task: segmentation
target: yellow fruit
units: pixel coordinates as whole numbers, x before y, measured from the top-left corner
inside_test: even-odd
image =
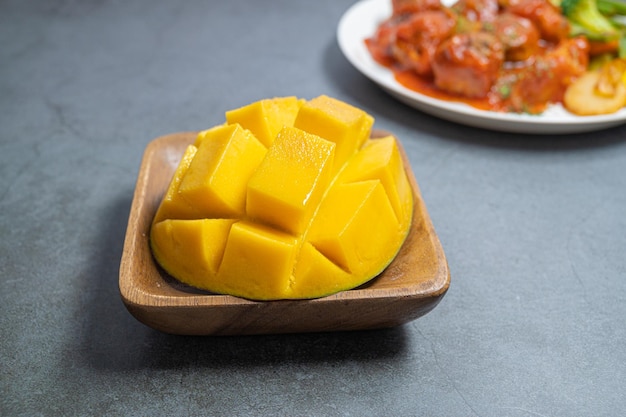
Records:
[[[176,170],[164,197],[156,214],[153,222],[156,223],[162,220],[170,218],[187,219],[199,218],[199,211],[185,200],[177,196],[179,186],[193,159],[197,150],[196,146],[190,145],[187,148]]]
[[[235,220],[231,219],[196,219],[192,220],[166,219],[153,225],[151,237],[154,254],[156,258],[161,260],[164,269],[176,271],[176,277],[182,281],[194,286],[204,287],[208,285],[215,286],[217,282],[209,283],[204,280],[216,276],[221,262],[227,237],[231,227]]]
[[[245,210],[247,182],[263,159],[267,150],[251,133],[237,124],[221,126],[201,133],[202,139],[195,142],[200,144],[178,187],[178,193],[186,202],[205,217],[210,218],[234,218],[242,216]]]
[[[241,125],[246,129],[250,130],[265,146],[269,147],[280,130],[285,126],[292,126],[298,112],[304,101],[295,97],[278,97],[280,98],[266,99],[255,102],[237,109],[232,110],[225,112],[226,122],[229,124],[237,123]]]
[[[369,137],[374,120],[367,113],[344,102],[325,96],[320,96],[303,104],[296,117],[294,123],[295,127],[317,135],[336,144],[337,146],[335,160],[335,172],[360,148]]]
[[[327,140],[292,127],[285,127],[278,134],[266,157],[249,181],[246,208],[248,216],[257,221],[268,224],[293,234],[300,234],[306,229],[318,205],[332,178],[332,167],[335,145]]]
[[[153,254],[160,265],[175,278],[187,284],[214,292],[261,300],[316,298],[356,287],[375,277],[392,261],[405,240],[411,224],[413,209],[413,194],[394,138],[369,139],[373,118],[363,111],[335,99],[322,96],[306,102],[295,98],[264,100],[227,113],[227,122],[199,133],[196,142],[185,153],[154,219],[150,237]],[[257,138],[271,131],[272,137]]]

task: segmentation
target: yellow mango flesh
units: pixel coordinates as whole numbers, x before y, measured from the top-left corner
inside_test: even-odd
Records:
[[[320,96],[303,104],[294,120],[294,126],[298,128],[319,136],[336,144],[335,171],[336,173],[345,163],[363,144],[369,137],[374,120],[371,116],[363,111],[344,102],[336,100],[327,96]]]
[[[338,185],[332,188],[321,206],[316,220],[312,225],[308,241],[322,253],[343,269],[351,273],[357,272],[366,264],[368,268],[378,261],[385,262],[378,255],[378,245],[385,246],[389,244],[393,244],[397,233],[403,234],[390,203],[380,182],[375,180],[356,183]],[[370,244],[372,239],[378,240],[376,245]]]
[[[226,240],[230,232],[231,225],[236,221],[232,219],[197,219],[191,220],[167,219],[153,225],[152,234],[152,246],[156,258],[161,259],[163,268],[167,270],[176,270],[177,278],[193,286],[202,287],[207,285],[204,279],[216,276],[223,256]],[[219,284],[215,282],[210,285]]]
[[[405,173],[404,165],[394,138],[390,136],[374,140],[368,140],[354,159],[341,174],[339,181],[344,182],[351,182],[375,179],[380,181],[385,190],[396,215],[400,219],[410,218],[413,208],[411,195],[412,190]]]
[[[224,285],[230,287],[225,292],[231,294],[240,294],[249,298],[266,299],[276,299],[291,298],[289,290],[291,272],[298,252],[298,239],[292,235],[281,232],[261,224],[241,221],[233,225],[228,238],[220,272],[220,278]]]
[[[295,118],[304,100],[293,97],[282,97],[271,99],[266,99],[255,102],[237,109],[230,110],[225,113],[226,122],[229,124],[237,123],[249,130],[267,147],[271,145],[277,134],[284,126],[293,126]]]
[[[332,167],[335,145],[331,142],[292,127],[285,127],[278,134],[267,156],[257,169],[248,184],[247,207],[247,214],[252,218],[263,223],[269,224],[293,234],[302,234],[307,227],[332,178]]]
[[[212,218],[221,217],[232,218],[241,217],[244,213],[245,208],[247,183],[257,166],[263,159],[267,150],[250,132],[244,129],[238,124],[221,126],[215,129],[203,132],[202,140],[196,153],[179,185],[178,191],[181,197],[191,206],[196,208],[205,217]]]
[[[188,146],[179,163],[164,197],[155,216],[153,222],[156,223],[169,218],[190,219],[199,218],[199,211],[185,200],[178,197],[178,189],[183,177],[186,173],[194,157],[197,149],[194,145]]]
[[[393,259],[407,236],[413,214],[413,194],[394,138],[369,139],[373,118],[361,110],[329,97],[322,96],[309,101],[292,98],[267,99],[227,113],[226,123],[199,133],[195,144],[189,147],[175,173],[154,219],[150,236],[150,242],[156,261],[175,278],[194,287],[256,300],[295,299],[316,298],[357,287],[378,275]],[[271,126],[272,138],[258,139],[258,126],[261,119],[266,127]]]

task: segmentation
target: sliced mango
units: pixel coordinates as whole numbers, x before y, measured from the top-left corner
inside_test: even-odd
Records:
[[[245,209],[247,182],[264,157],[267,150],[250,131],[243,129],[239,124],[225,125],[205,132],[194,158],[181,181],[178,191],[180,195],[190,206],[194,207],[206,217],[213,218],[237,218],[243,215]]]
[[[241,125],[252,132],[265,146],[269,147],[275,138],[278,132],[285,126],[293,126],[295,118],[304,101],[292,96],[290,97],[279,97],[271,99],[266,99],[255,102],[237,109],[231,110],[226,112],[226,122],[230,124],[237,123]]]
[[[335,159],[335,172],[358,150],[369,137],[374,120],[371,116],[362,110],[336,99],[324,95],[306,102],[301,108],[294,122],[295,127],[317,135],[332,142],[336,143],[337,147]]]
[[[235,294],[250,298],[271,298],[278,299],[290,297],[289,288],[291,274],[298,250],[298,239],[292,235],[281,232],[261,224],[245,221],[240,221],[234,225],[227,241],[223,260],[218,277],[223,286],[223,292]]]
[[[369,139],[340,176],[339,181],[347,183],[375,179],[380,181],[385,190],[396,215],[398,219],[411,219],[410,214],[412,210],[412,191],[404,170],[404,166],[394,137],[389,136],[374,140]]]
[[[183,177],[187,171],[195,155],[197,148],[190,144],[186,149],[174,173],[173,177],[154,218],[155,223],[169,218],[186,219],[196,219],[201,217],[198,209],[183,199],[178,197],[178,190]]]
[[[362,278],[351,274],[343,269],[323,254],[309,242],[304,242],[300,250],[298,260],[293,273],[293,282],[298,284],[291,287],[290,298],[303,299],[312,298],[311,294],[323,295],[336,293],[340,291],[354,288],[364,282]]]
[[[361,110],[329,97],[323,96],[308,101],[292,98],[258,102],[230,112],[225,123],[199,133],[196,142],[185,153],[154,219],[150,236],[153,253],[158,263],[175,278],[192,286],[219,293],[259,300],[315,298],[354,288],[374,278],[393,260],[405,240],[412,221],[413,195],[395,139],[391,136],[381,139],[369,139],[373,118]],[[279,108],[290,114],[279,116],[270,108]],[[274,135],[269,138],[259,139],[263,134]],[[293,114],[293,102],[299,110]]]
[[[398,236],[402,241],[405,233],[394,213],[388,197],[380,181],[372,180],[361,182],[338,185],[332,188],[320,207],[318,215],[311,228],[308,240],[322,253],[343,269],[356,275],[360,275],[364,267],[377,269],[376,265],[379,261],[385,265],[379,265],[381,270],[386,266],[387,260],[395,254]],[[371,240],[376,240],[376,245],[371,244]],[[391,251],[391,253],[379,253],[382,251]]]
[[[290,233],[297,234],[304,232],[332,178],[332,167],[335,144],[319,137],[292,127],[285,127],[278,134],[266,157],[249,181],[246,207],[248,215],[255,220],[270,224]]]
[[[188,220],[168,219],[152,225],[151,244],[155,257],[160,260],[162,267],[167,270],[176,271],[176,277],[187,284],[202,288],[216,283],[206,280],[216,276],[223,256],[226,240],[229,235],[231,226],[236,220],[228,219],[202,219]]]

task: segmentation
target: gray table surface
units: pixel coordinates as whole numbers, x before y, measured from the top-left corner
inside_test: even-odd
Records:
[[[0,1],[0,416],[164,415],[395,416],[618,416],[626,409],[623,392],[626,385],[626,125],[594,133],[554,136],[497,133],[443,121],[399,103],[355,70],[339,51],[335,35],[338,22],[350,0],[298,1],[13,1]],[[453,280],[448,294],[432,313],[400,327],[386,330],[339,333],[220,337],[185,337],[162,334],[139,323],[126,311],[118,292],[118,271],[132,195],[143,150],[152,139],[173,132],[203,129],[222,122],[224,111],[263,98],[287,95],[311,98],[325,93],[363,108],[376,117],[376,127],[394,132],[403,141],[449,263]]]

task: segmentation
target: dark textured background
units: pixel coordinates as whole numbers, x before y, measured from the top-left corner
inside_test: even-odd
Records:
[[[623,390],[626,385],[626,125],[595,133],[551,137],[498,133],[460,126],[428,116],[397,102],[353,69],[337,48],[336,25],[351,1],[61,1],[0,1],[0,8],[0,412],[1,416],[80,415],[482,416],[615,416],[626,408]],[[224,111],[267,97],[290,95],[309,98],[325,93],[358,106],[376,116],[376,127],[394,132],[403,142],[450,265],[453,284],[436,310],[400,328],[368,332],[221,338],[178,337],[162,334],[140,324],[124,309],[117,287],[120,256],[133,190],[143,150],[152,139],[171,132],[203,129],[222,122]]]

